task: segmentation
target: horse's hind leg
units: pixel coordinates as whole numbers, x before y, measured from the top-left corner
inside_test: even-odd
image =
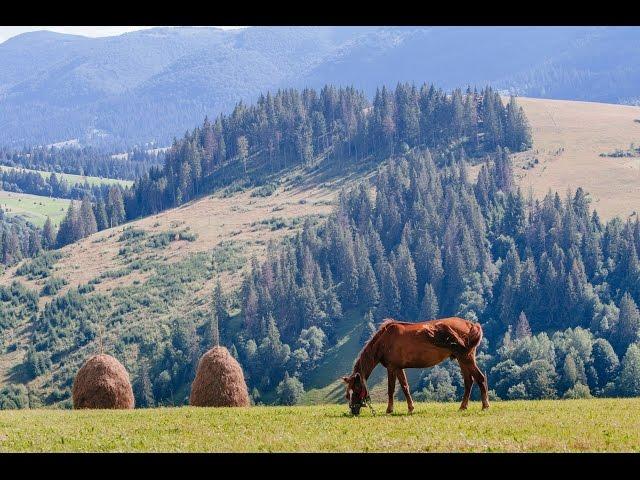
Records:
[[[458,361],[459,365],[461,369],[462,374],[464,383],[464,390],[463,399],[459,410],[466,410],[468,405],[470,395],[473,383],[473,377],[472,377],[470,365],[466,364],[459,360]]]
[[[396,378],[396,371],[391,368],[387,368],[388,378],[388,406],[386,412],[389,414],[393,412],[393,398],[395,390]]]
[[[488,393],[488,384],[486,376],[478,367],[476,363],[474,358],[472,366],[472,374],[474,379],[479,386],[481,391],[482,405],[482,409],[486,409],[489,408]]]
[[[397,376],[404,394],[407,401],[409,414],[411,414],[414,409],[414,404],[410,392],[406,375],[404,369],[397,369]]]

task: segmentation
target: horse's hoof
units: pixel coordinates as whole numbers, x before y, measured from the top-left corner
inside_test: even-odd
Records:
[[[393,409],[387,409],[386,412],[387,414],[391,414],[393,413]]]
[[[460,406],[459,410],[462,411],[467,410],[467,406]]]
[[[412,415],[412,414],[414,410],[414,408],[410,408],[408,411],[408,414],[411,415]]]
[[[483,405],[482,408],[482,410],[486,410],[489,409],[489,405],[487,404],[488,405]]]

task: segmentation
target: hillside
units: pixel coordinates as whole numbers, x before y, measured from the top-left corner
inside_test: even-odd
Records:
[[[132,373],[139,370],[137,342],[144,338],[143,345],[166,339],[169,331],[177,331],[176,324],[194,326],[200,334],[206,329],[211,310],[211,294],[218,278],[227,296],[231,319],[220,326],[224,336],[238,331],[238,315],[241,300],[238,288],[253,256],[260,260],[273,251],[267,242],[298,233],[305,219],[321,218],[332,211],[338,191],[371,174],[376,164],[359,163],[344,176],[336,177],[330,172],[300,166],[286,172],[272,193],[261,187],[237,190],[234,185],[180,206],[93,235],[60,250],[61,255],[44,274],[32,274],[40,269],[28,268],[20,275],[17,270],[33,262],[28,260],[2,272],[0,285],[8,287],[15,279],[35,293],[48,288],[37,300],[40,316],[48,302],[61,301],[56,307],[66,311],[77,309],[70,318],[79,323],[70,330],[55,329],[53,369],[29,383],[31,388],[43,390],[46,403],[58,403],[59,387],[64,387],[79,362],[97,349],[99,331],[94,327],[81,326],[86,318],[104,326],[103,343],[114,351]],[[581,186],[594,197],[593,207],[604,217],[630,214],[640,206],[640,193],[630,188],[619,195],[610,192],[623,190],[630,180],[629,171],[638,171],[638,158],[618,158],[600,157],[600,153],[628,147],[640,129],[640,107],[519,98],[533,130],[534,149],[516,155],[514,171],[520,186],[526,190],[530,184],[538,198],[544,196],[549,188],[561,192]],[[360,347],[363,327],[362,312],[348,311],[336,334],[336,342],[306,379],[304,403],[341,401],[343,390],[338,378],[349,370]],[[25,362],[35,326],[16,311],[16,321],[4,331],[0,361],[0,385],[28,381],[30,377]],[[386,380],[379,366],[371,382],[374,398],[382,401],[386,392]],[[68,349],[76,335],[90,339],[81,349]],[[413,386],[418,380],[420,371],[412,371],[408,377]],[[175,402],[180,402],[187,392],[171,392]],[[86,305],[73,296],[78,287],[85,301]]]
[[[638,56],[639,28],[534,27],[498,28],[440,27],[408,28],[358,27],[255,27],[232,31],[187,27],[183,28],[158,28],[111,37],[91,38],[40,31],[20,35],[0,44],[0,144],[13,146],[53,144],[77,139],[79,143],[111,148],[147,144],[166,146],[178,132],[183,132],[207,116],[211,118],[232,108],[239,99],[249,102],[267,90],[295,86],[319,87],[327,83],[345,86],[358,85],[370,97],[382,83],[392,88],[400,81],[433,82],[448,90],[469,85],[481,88],[487,84],[522,95],[619,103],[638,103]]]
[[[640,213],[640,154],[630,157],[601,157],[600,154],[610,153],[618,149],[625,150],[633,143],[640,144],[640,107],[584,102],[518,98],[531,124],[534,144],[531,150],[515,155],[515,164],[521,168],[515,172],[520,185],[526,193],[531,186],[536,197],[541,198],[550,190],[562,194],[569,188],[573,190],[580,186],[591,196],[592,204],[602,218],[609,219],[617,215],[623,218]]]
[[[104,319],[105,313],[116,322],[100,320],[106,330],[104,341],[106,345],[112,344],[110,339],[121,338],[128,331],[145,330],[155,336],[154,330],[179,318],[198,324],[207,318],[211,305],[211,295],[217,279],[221,280],[224,293],[230,296],[232,312],[236,303],[235,296],[252,257],[263,257],[271,240],[295,234],[306,219],[317,219],[329,214],[339,189],[364,177],[371,169],[365,166],[364,170],[354,170],[352,174],[337,178],[319,173],[310,174],[298,167],[282,178],[275,192],[265,196],[257,188],[235,192],[231,189],[225,189],[185,205],[117,227],[105,230],[60,249],[60,258],[52,261],[52,268],[43,275],[19,274],[19,267],[33,263],[28,259],[0,274],[0,285],[8,286],[16,279],[33,292],[39,292],[55,279],[61,279],[63,283],[53,291],[58,298],[79,287],[92,298],[105,298],[109,311],[101,310],[99,316]],[[25,380],[24,360],[33,332],[30,323],[19,322],[10,326],[0,338],[6,349],[0,356],[0,385]],[[75,351],[53,369],[54,374],[66,365],[72,365],[97,348],[95,339],[85,348]],[[42,375],[30,385],[49,393],[55,390],[56,381],[49,375]],[[125,353],[125,364],[134,370],[136,350]],[[41,309],[53,298],[42,293],[38,302]],[[228,325],[222,325],[223,333]]]

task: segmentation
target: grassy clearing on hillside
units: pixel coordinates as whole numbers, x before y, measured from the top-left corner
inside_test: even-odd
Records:
[[[476,401],[466,412],[459,412],[457,403],[418,403],[413,416],[406,415],[406,404],[397,404],[397,414],[373,416],[366,410],[358,418],[347,415],[346,405],[328,405],[308,407],[257,407],[237,409],[215,409],[186,407],[123,411],[97,411],[25,410],[0,412],[0,452],[30,451],[83,452],[149,451],[158,452],[256,452],[376,451],[385,452],[459,451],[490,452],[640,451],[640,399],[599,399],[595,400],[532,401],[494,402],[488,411],[481,411]],[[377,412],[384,412],[384,405],[377,404]]]
[[[42,227],[46,220],[48,215],[54,225],[58,225],[65,216],[70,200],[51,197],[47,197],[14,192],[0,191],[0,207],[3,208],[8,215],[21,215],[29,221],[38,226]]]
[[[589,194],[593,201],[591,207],[596,209],[601,218],[609,219],[619,214],[623,219],[635,212],[640,212],[640,191],[638,184],[640,177],[640,157],[605,158],[600,154],[628,148],[633,143],[637,145],[640,141],[640,124],[636,122],[640,108],[635,106],[573,101],[524,98],[518,98],[518,102],[523,108],[532,128],[533,149],[515,155],[515,171],[518,182],[525,194],[531,187],[536,198],[542,198],[549,190],[559,192],[562,197],[569,187],[573,190],[580,186]]]
[[[56,175],[63,178],[71,185],[78,183],[83,184],[86,180],[91,186],[105,184],[110,185],[115,184],[119,184],[124,187],[132,186],[133,181],[92,176],[87,176],[56,172]],[[38,173],[45,178],[49,178],[52,172],[28,169],[19,167],[13,167],[4,165],[0,165],[0,170],[13,170]]]

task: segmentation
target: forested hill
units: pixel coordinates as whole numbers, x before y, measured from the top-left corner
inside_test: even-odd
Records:
[[[322,162],[334,164],[336,168],[345,170],[350,164],[369,159],[379,160],[417,148],[441,149],[446,163],[491,154],[501,147],[514,151],[526,150],[531,144],[531,132],[524,113],[513,97],[505,106],[499,94],[490,88],[479,91],[455,89],[450,95],[432,85],[398,84],[394,91],[383,87],[377,90],[371,104],[363,93],[351,88],[339,88],[329,85],[318,91],[311,89],[298,90],[290,89],[260,97],[254,105],[237,104],[231,115],[222,115],[213,121],[206,119],[202,126],[187,134],[167,151],[163,168],[153,168],[136,182],[132,191],[126,191],[125,202],[128,219],[151,214],[186,202],[219,186],[239,180],[252,185],[261,184],[266,176],[295,165],[313,166]]]
[[[113,37],[91,38],[43,32],[23,34],[0,44],[0,144],[15,147],[43,145],[76,139],[80,143],[121,149],[153,142],[155,146],[167,146],[175,134],[187,130],[207,115],[212,118],[232,108],[239,98],[251,103],[263,92],[287,86],[319,88],[326,83],[344,86],[356,85],[371,97],[379,85],[394,88],[397,82],[420,82],[426,79],[448,90],[474,85],[488,85],[525,96],[626,103],[637,102],[640,95],[638,61],[640,36],[638,28],[534,27],[495,28],[443,27],[417,28],[347,27],[255,27],[230,32],[211,28],[157,28]]]
[[[366,163],[374,165],[398,153],[405,153],[415,148],[435,148],[445,152],[445,163],[491,154],[501,147],[516,151],[524,150],[531,145],[530,129],[522,109],[513,97],[506,106],[499,95],[489,88],[477,92],[456,90],[449,94],[431,85],[398,84],[394,91],[381,87],[371,104],[364,94],[352,88],[325,87],[319,91],[287,89],[263,96],[253,105],[238,103],[231,114],[219,116],[188,133],[165,152],[163,166],[155,166],[158,157],[135,149],[130,160],[108,158],[92,149],[30,149],[19,153],[0,150],[0,162],[16,166],[84,172],[127,174],[136,171],[143,172],[130,189],[117,184],[85,185],[68,185],[65,179],[53,174],[45,178],[40,172],[9,169],[0,171],[0,185],[4,190],[82,200],[79,206],[71,202],[56,234],[49,221],[40,233],[36,228],[29,234],[34,237],[31,246],[26,233],[22,242],[3,241],[19,234],[15,232],[0,238],[0,247],[10,250],[3,254],[1,262],[8,266],[24,257],[38,254],[41,248],[61,247],[99,231],[127,221],[175,207],[231,184],[239,189],[261,185],[263,195],[270,195],[281,171],[297,166],[313,169],[332,169],[337,176],[345,175],[354,165]]]
[[[301,396],[305,388],[317,388],[318,369],[328,368],[345,341],[343,324],[353,322],[352,336],[362,331],[353,351],[367,339],[385,317],[413,321],[457,315],[482,323],[485,334],[479,357],[483,369],[487,370],[493,396],[505,399],[640,395],[640,261],[640,221],[601,221],[581,188],[563,198],[550,192],[542,201],[526,198],[514,183],[510,158],[502,152],[490,166],[483,165],[476,183],[468,180],[464,163],[438,170],[430,152],[407,154],[381,171],[371,186],[364,184],[345,193],[327,223],[306,226],[300,234],[260,263],[255,263],[244,284],[242,306],[243,329],[236,338],[226,340],[239,355],[251,386],[268,393],[278,382],[278,393],[293,392]],[[455,361],[424,371],[412,388],[420,399],[453,400],[462,393],[462,381]]]

